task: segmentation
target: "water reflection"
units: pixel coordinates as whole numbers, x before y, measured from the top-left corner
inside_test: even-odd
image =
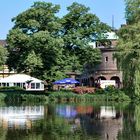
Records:
[[[100,114],[100,118],[106,118],[104,119],[111,118],[116,118],[116,116],[117,114],[114,106],[101,106]]]
[[[59,105],[56,107],[56,111],[59,116],[72,119],[73,117],[73,123],[72,128],[75,129],[80,127],[83,131],[84,132],[89,135],[97,135],[101,138],[99,139],[108,140],[113,140],[117,139],[118,132],[122,130],[123,124],[123,120],[122,113],[121,113],[118,111],[116,111],[114,106],[102,106],[99,108],[94,110],[93,106],[79,106]]]
[[[19,140],[61,140],[65,139],[70,140],[86,140],[84,139],[93,140],[93,139],[100,140],[135,140],[140,138],[140,105],[134,106],[125,106],[125,107],[121,105],[117,106],[113,105],[103,105],[105,104],[97,105],[90,104],[88,105],[81,104],[79,105],[61,104],[55,105],[57,104],[47,104],[49,105],[23,106],[16,106],[0,107],[0,140],[12,140],[10,139]]]
[[[102,130],[101,133],[103,139],[108,140],[117,140],[118,133],[121,131],[122,131],[123,125],[123,116],[121,112],[117,111],[116,111],[114,106],[103,106],[101,107],[100,116],[100,126]]]
[[[62,117],[69,118],[74,118],[76,116],[77,112],[75,107],[74,106],[66,105],[57,105],[56,108],[56,114],[57,114]]]
[[[42,119],[44,116],[44,106],[23,106],[19,107],[13,106],[15,107],[9,106],[11,107],[0,107],[0,126],[2,126],[4,128],[15,128],[26,129],[24,128],[28,129],[31,128],[32,124],[32,121],[35,120]]]

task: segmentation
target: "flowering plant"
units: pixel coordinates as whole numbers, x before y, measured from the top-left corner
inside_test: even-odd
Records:
[[[85,93],[90,94],[91,94],[95,92],[95,88],[91,87],[75,87],[75,89],[74,87],[72,91],[75,93],[80,94],[87,94]]]

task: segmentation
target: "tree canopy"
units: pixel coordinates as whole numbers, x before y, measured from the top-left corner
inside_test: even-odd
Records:
[[[4,65],[6,62],[8,54],[8,52],[6,48],[2,46],[0,46],[0,66]]]
[[[139,8],[140,4],[140,0],[125,0],[126,7],[125,10],[125,12],[126,10],[125,15],[126,18],[127,24],[132,24],[140,20],[140,15],[139,17],[140,11],[140,6]]]
[[[13,68],[20,72],[28,72],[33,75],[46,79],[55,80],[64,77],[66,72],[73,71],[81,71],[84,65],[91,64],[94,66],[100,62],[100,52],[98,49],[94,49],[89,46],[88,43],[100,37],[101,33],[108,32],[109,28],[106,24],[102,23],[96,15],[89,12],[89,8],[83,5],[78,3],[74,3],[67,8],[68,13],[61,18],[56,15],[60,9],[60,5],[55,5],[51,3],[41,2],[35,2],[29,9],[21,13],[17,16],[12,19],[14,23],[14,27],[10,31],[7,37],[9,55],[8,64],[11,69]]]
[[[140,7],[140,1],[138,0],[126,0],[126,15],[127,25],[123,26],[119,31],[118,33],[119,37],[118,48],[118,52],[116,55],[119,67],[122,69],[123,73],[123,80],[124,86],[127,91],[131,92],[132,95],[139,96],[140,98],[140,31],[139,33],[140,27],[140,18],[139,13]]]

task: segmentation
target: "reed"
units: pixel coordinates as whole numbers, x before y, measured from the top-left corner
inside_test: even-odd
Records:
[[[98,93],[96,94],[97,93],[91,94],[76,94],[72,92],[56,91],[58,92],[54,92],[50,93],[48,97],[49,97],[49,100],[56,102],[86,102],[101,101],[118,101],[116,102],[125,101],[130,101],[130,98],[121,91],[116,93],[117,92],[112,92],[112,93],[105,91],[103,92],[105,93],[99,94]]]

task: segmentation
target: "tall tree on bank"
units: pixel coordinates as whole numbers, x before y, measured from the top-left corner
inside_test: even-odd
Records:
[[[55,71],[57,66],[61,65],[62,58],[63,44],[63,39],[58,35],[61,27],[61,24],[59,23],[59,19],[55,14],[59,11],[60,7],[59,5],[53,5],[52,3],[40,2],[35,2],[33,6],[24,12],[20,14],[16,17],[12,19],[15,24],[14,26],[9,33],[7,40],[9,45],[8,49],[10,53],[9,55],[8,64],[10,67],[15,69],[19,72],[26,72],[41,78],[45,78],[55,77]]]
[[[131,95],[136,95],[134,96],[140,97],[140,13],[140,1],[138,0],[126,0],[126,17],[127,25],[122,27],[119,31],[118,33],[119,37],[118,48],[118,52],[116,55],[118,63],[118,66],[122,69],[123,73],[123,81],[125,90],[131,92]]]
[[[97,39],[100,35],[108,30],[108,26],[100,22],[100,21],[94,14],[88,13],[89,9],[83,5],[77,3],[73,3],[69,8],[68,6],[68,12],[65,16],[60,19],[56,15],[60,8],[59,5],[53,5],[52,3],[40,2],[35,2],[33,6],[13,19],[13,21],[15,24],[13,28],[9,32],[7,39],[9,46],[8,48],[9,52],[9,56],[8,63],[11,68],[17,69],[18,72],[24,71],[25,72],[30,72],[30,74],[38,76],[44,76],[41,78],[53,80],[59,79],[65,76],[65,72],[79,70],[83,65],[87,63],[91,64],[95,64],[99,63],[100,59],[100,54],[99,50],[88,47],[88,43],[96,38]]]
[[[93,67],[100,62],[100,52],[98,49],[94,49],[88,45],[90,41],[91,42],[92,42],[96,39],[100,39],[101,34],[102,34],[108,31],[110,29],[109,28],[106,24],[102,23],[96,15],[89,12],[90,9],[81,4],[74,2],[71,6],[67,7],[68,13],[61,19],[62,27],[62,36],[64,40],[64,43],[65,49],[67,52],[67,57],[75,58],[73,60],[72,70],[75,71],[81,69],[79,68],[83,68],[83,66],[92,65]],[[76,66],[74,61],[75,59],[78,63]]]

